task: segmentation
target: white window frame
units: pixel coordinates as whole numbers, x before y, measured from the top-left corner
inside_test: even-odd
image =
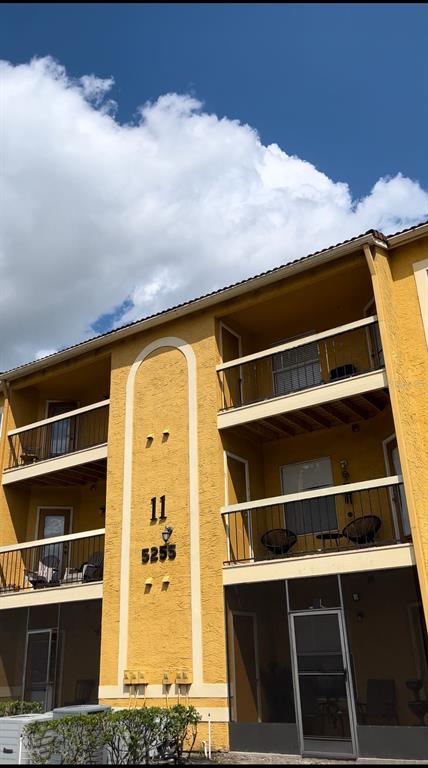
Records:
[[[316,488],[322,488],[334,486],[333,469],[332,461],[330,456],[324,456],[297,462],[293,462],[280,466],[280,477],[282,493],[285,495],[289,493],[285,486],[284,478],[285,474],[283,470],[287,467],[296,466],[313,462],[328,461],[329,463],[331,482],[321,486],[316,486]],[[309,533],[315,535],[332,529],[326,529],[325,529],[300,533],[295,532],[297,536],[304,536]],[[284,526],[287,527],[286,523],[285,504],[283,507],[283,514]],[[337,509],[336,512],[336,528],[333,530],[338,530]],[[311,488],[304,490],[313,490]],[[334,496],[330,498],[334,498]]]
[[[413,268],[417,291],[419,300],[419,304],[425,336],[426,343],[428,347],[428,259],[424,259],[424,260],[414,263]]]

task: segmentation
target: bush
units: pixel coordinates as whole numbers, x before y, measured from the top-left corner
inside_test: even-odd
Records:
[[[34,713],[38,713],[42,712],[42,708],[41,703],[34,701],[8,700],[6,701],[0,701],[0,717],[5,717],[15,715]]]
[[[60,764],[95,764],[98,751],[105,749],[108,755],[109,763],[116,765],[148,764],[158,762],[169,762],[180,763],[184,761],[184,754],[188,758],[195,742],[198,724],[200,717],[195,708],[178,705],[168,709],[149,707],[98,713],[93,715],[77,715],[45,721],[34,721],[25,728],[25,745],[33,764],[45,764],[53,759]]]

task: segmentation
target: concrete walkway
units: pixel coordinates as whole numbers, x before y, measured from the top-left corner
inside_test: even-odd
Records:
[[[393,764],[408,765],[428,765],[428,760],[420,761],[396,760],[359,758],[355,761],[342,761],[330,759],[304,758],[300,756],[279,754],[263,753],[221,752],[212,753],[211,762],[203,756],[199,757],[192,755],[191,762],[207,765],[211,763],[228,765],[262,765],[266,764],[291,765],[324,765],[328,764],[335,765],[345,765],[350,767],[355,764],[362,765],[389,765]]]

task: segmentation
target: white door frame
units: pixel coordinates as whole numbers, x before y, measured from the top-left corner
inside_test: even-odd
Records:
[[[365,329],[366,338],[370,359],[370,364],[372,369],[374,369],[375,356],[375,352],[373,348],[372,338],[370,332],[373,328],[373,324],[369,325],[371,326],[366,326]],[[363,310],[364,317],[367,317],[377,313],[376,310],[376,304],[374,296],[365,306]],[[382,348],[382,356],[383,354],[383,344],[381,336],[379,322],[378,323],[378,327],[379,337],[381,342]],[[385,364],[383,361],[383,368]]]
[[[353,752],[349,757],[357,757],[358,752],[357,729],[357,723],[351,666],[344,612],[342,608],[325,608],[321,609],[310,609],[289,612],[289,630],[292,670],[295,695],[296,721],[300,746],[301,755],[311,755],[304,748],[304,739],[302,718],[298,667],[294,617],[307,615],[314,616],[329,614],[336,614],[338,618],[338,627],[340,636],[342,655],[345,671],[345,684],[347,696],[349,723],[350,723],[351,741]],[[327,752],[325,756],[335,760],[334,755]]]
[[[56,652],[58,653],[58,628],[50,628],[29,630],[27,627],[26,634],[23,673],[22,690],[22,699],[24,700],[26,686],[25,688],[27,670],[28,648],[29,635],[43,634],[47,633],[49,637],[47,660],[46,678],[45,685],[45,696],[44,703],[45,711],[48,711],[48,694],[49,688],[51,688],[52,698],[52,706],[54,705],[55,689],[55,678],[51,684],[49,681],[49,673],[51,662],[52,640],[53,631],[57,633],[57,648]],[[55,666],[55,670],[54,675],[56,676],[57,663]]]
[[[258,647],[258,639],[257,616],[256,611],[249,611],[231,610],[232,621],[231,622],[232,639],[231,646],[231,678],[233,682],[232,711],[232,718],[236,720],[237,716],[236,705],[236,668],[234,642],[235,635],[234,626],[234,616],[244,616],[251,617],[253,621],[254,651],[256,674],[256,687],[257,721],[262,722],[261,690],[260,681],[260,671]]]
[[[49,510],[70,511],[70,516],[69,531],[64,533],[64,535],[72,534],[73,525],[73,521],[74,507],[69,505],[65,506],[61,505],[42,505],[44,504],[36,506],[36,513],[35,536],[35,540],[39,539],[38,533],[38,529],[40,520],[40,514],[41,510]]]
[[[223,355],[223,328],[238,339],[238,354],[239,358],[242,357],[242,339],[241,335],[234,330],[220,319],[219,349],[222,362],[224,362]],[[240,393],[241,405],[245,404],[244,403],[244,395],[243,384],[242,371],[242,367],[240,364],[239,369],[239,379],[240,383],[239,388]],[[225,379],[221,378],[221,385],[223,397],[223,403],[224,401],[224,380]],[[223,370],[223,376],[226,374]]]
[[[400,527],[399,529],[398,518],[399,514],[397,508],[395,497],[394,489],[390,487],[388,491],[390,499],[393,523],[395,535],[398,542],[401,540]],[[385,466],[387,475],[393,475],[394,473],[390,465],[388,454],[388,444],[394,440],[397,442],[396,433],[394,433],[383,440],[382,444]],[[398,449],[398,442],[397,447]]]
[[[73,520],[74,508],[73,506],[51,505],[39,505],[36,509],[36,517],[35,536],[35,540],[39,540],[38,531],[40,519],[40,512],[43,510],[49,510],[68,511],[70,512],[69,523],[69,530],[63,535],[71,534],[73,529]],[[67,550],[66,557],[70,563],[71,555],[71,551],[73,546],[73,542],[67,542]],[[36,565],[33,561],[33,569],[36,570]],[[64,560],[64,552],[62,548],[63,555],[61,560]]]
[[[249,461],[246,459],[230,451],[226,450],[224,452],[224,472],[225,494],[225,506],[229,505],[228,472],[228,459],[229,457],[244,464],[245,468],[246,502],[251,500],[250,488],[249,465]],[[254,556],[252,522],[252,514],[250,510],[248,521],[248,529],[249,537],[250,555],[252,559]],[[228,517],[226,525],[228,559],[229,563],[231,558],[230,545],[230,530],[229,519]]]
[[[52,403],[59,403],[72,402],[72,401],[61,399],[48,399],[50,400],[46,400],[45,411],[45,419],[49,418],[48,415],[49,405]],[[77,442],[78,427],[78,423],[76,420],[74,440]],[[80,407],[80,402],[79,400],[75,400],[76,405],[76,409]]]

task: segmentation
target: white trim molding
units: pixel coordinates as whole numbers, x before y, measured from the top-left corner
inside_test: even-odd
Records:
[[[36,590],[26,589],[19,592],[14,592],[0,595],[0,611],[4,609],[19,608],[61,603],[65,603],[98,599],[102,599],[103,595],[103,582],[99,582],[93,583],[89,582],[87,583],[71,584],[45,588]]]
[[[105,534],[105,528],[90,530],[60,536],[21,542],[11,545],[0,546],[0,553],[4,553],[13,551],[17,551],[34,547],[74,541],[95,536],[100,536]],[[72,509],[70,506],[65,509]],[[44,509],[49,507],[40,507]]]
[[[228,685],[225,683],[204,683],[197,685],[193,683],[189,686],[181,686],[182,690],[179,698],[210,698],[227,699],[228,695]],[[99,686],[99,699],[129,699],[130,693],[130,686],[120,685],[103,685]],[[143,692],[146,699],[165,699],[165,686],[161,684],[149,684],[145,686],[131,686],[133,694],[135,688],[139,689],[141,695]],[[175,698],[178,694],[178,688],[175,684],[168,694],[169,698]]]
[[[248,355],[221,364],[215,367],[218,372],[249,362],[251,362],[286,351],[290,350],[337,335],[376,323],[378,319],[376,314],[329,330],[303,337]]]
[[[415,561],[413,545],[408,543],[388,546],[338,552],[325,552],[320,554],[304,555],[293,558],[281,560],[264,561],[248,564],[240,564],[225,566],[223,570],[223,586],[238,584],[292,579],[326,575],[378,570],[403,567],[410,567],[415,565]]]
[[[39,461],[32,464],[20,466],[14,468],[3,470],[2,480],[2,484],[5,485],[36,477],[40,475],[61,471],[66,469],[102,459],[107,457],[107,443],[84,449],[60,456]]]
[[[228,505],[221,508],[221,513],[245,511],[253,509],[292,502],[341,494],[382,487],[387,487],[398,483],[402,483],[403,479],[401,475],[394,475],[376,479],[344,484],[336,486],[330,486],[284,495],[256,500],[232,505]]]
[[[428,347],[428,259],[424,260],[420,261],[413,264],[413,269],[419,301],[420,310],[423,324],[426,342]]]
[[[253,403],[219,412],[217,418],[217,425],[219,430],[260,419],[265,419],[271,416],[330,402],[343,398],[388,387],[388,383],[385,369],[371,371],[345,379],[331,382],[297,392],[271,398],[262,402]]]
[[[109,406],[111,400],[107,399],[87,406],[82,407],[51,417],[35,422],[29,424],[25,426],[8,431],[8,436],[12,436],[23,432],[49,424],[96,409],[100,408],[104,406]],[[62,401],[46,401],[49,402],[64,402]]]
[[[123,498],[119,618],[120,630],[116,690],[121,693],[111,694],[115,698],[123,694],[123,677],[127,664],[128,625],[129,617],[129,586],[130,566],[129,557],[131,538],[132,484],[133,426],[135,387],[136,376],[140,366],[149,355],[162,348],[171,348],[179,350],[185,357],[188,371],[189,465],[190,566],[191,590],[192,642],[193,683],[188,696],[195,696],[193,689],[202,685],[203,674],[202,653],[201,600],[200,567],[199,520],[198,451],[197,420],[196,359],[192,347],[182,339],[175,337],[162,337],[148,344],[139,354],[131,367],[126,386],[123,488]]]

